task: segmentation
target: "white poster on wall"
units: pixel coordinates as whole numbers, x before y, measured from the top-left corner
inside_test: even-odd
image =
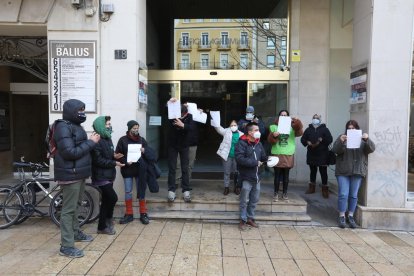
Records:
[[[49,41],[50,69],[50,108],[51,112],[61,112],[63,108],[63,103],[69,99],[78,99],[85,103],[85,112],[96,112],[96,41]]]

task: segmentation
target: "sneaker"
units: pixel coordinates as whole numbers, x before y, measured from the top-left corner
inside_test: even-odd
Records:
[[[98,234],[114,235],[116,234],[116,231],[115,230],[108,227],[104,228],[106,229],[100,230],[98,228],[97,233]]]
[[[131,214],[125,214],[123,218],[120,219],[119,224],[126,224],[133,221],[133,215]]]
[[[174,202],[174,201],[176,197],[176,193],[172,191],[169,191],[168,194],[168,201],[170,202]]]
[[[240,220],[239,227],[240,230],[243,231],[247,230],[247,224],[244,220]]]
[[[341,228],[345,228],[346,224],[345,222],[345,218],[344,216],[340,216],[338,220],[338,226]]]
[[[148,213],[144,213],[140,214],[140,220],[144,225],[149,224],[150,220],[149,222],[149,218],[147,214]]]
[[[77,230],[79,231],[75,234],[74,239],[75,241],[80,242],[90,242],[94,240],[93,236],[86,234],[80,230]]]
[[[353,229],[357,227],[356,223],[353,216],[348,216],[349,224],[350,228],[354,228]]]
[[[69,247],[61,246],[60,248],[59,255],[71,258],[80,258],[84,256],[83,250],[75,248],[76,247]]]
[[[191,202],[191,196],[190,191],[186,191],[184,192],[183,193],[183,198],[185,202]]]
[[[114,222],[113,218],[109,218],[111,219],[106,219],[106,223],[105,223],[107,227],[108,228],[112,231],[116,233],[115,229],[114,228]]]
[[[223,194],[226,195],[230,194],[229,193],[229,189],[230,188],[226,187],[225,186]]]
[[[279,201],[279,197],[278,193],[274,193],[273,200],[274,202],[278,202]]]
[[[248,225],[252,227],[257,228],[259,227],[255,221],[254,219],[248,219],[246,223]]]
[[[282,198],[284,200],[288,200],[288,198],[287,193],[283,193]]]

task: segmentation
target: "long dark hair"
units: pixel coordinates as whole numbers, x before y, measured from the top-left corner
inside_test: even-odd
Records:
[[[285,109],[284,109],[280,110],[280,112],[278,114],[278,116],[280,116],[282,112],[286,112],[287,116],[290,116],[289,111]]]
[[[358,122],[354,120],[349,120],[346,124],[345,129],[345,133],[346,133],[348,128],[350,125],[354,126],[354,128],[359,130],[360,128]]]

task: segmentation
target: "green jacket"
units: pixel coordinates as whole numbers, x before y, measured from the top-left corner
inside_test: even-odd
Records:
[[[343,176],[360,175],[365,177],[367,173],[368,161],[368,154],[372,153],[375,149],[375,145],[373,141],[368,138],[368,141],[361,140],[360,148],[356,149],[346,149],[346,141],[344,144],[340,139],[341,134],[336,140],[333,145],[332,151],[336,154],[336,161],[335,176]]]

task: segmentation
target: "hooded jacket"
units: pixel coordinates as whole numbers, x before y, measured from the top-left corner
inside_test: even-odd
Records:
[[[57,152],[54,158],[54,173],[56,181],[72,181],[85,179],[91,176],[91,157],[90,153],[95,147],[95,143],[87,138],[87,134],[81,125],[82,121],[78,116],[78,111],[85,107],[84,103],[75,99],[70,99],[63,104],[63,119],[70,123],[62,122],[63,121],[58,122],[54,133],[54,137],[57,147]]]
[[[260,179],[259,176],[259,172],[258,161],[264,162],[268,160],[264,149],[262,145],[259,140],[254,142],[250,142],[247,135],[242,135],[239,140],[235,147],[235,156],[239,173],[240,183],[244,180],[248,181],[251,183],[258,183]]]
[[[307,147],[307,165],[322,166],[328,164],[328,158],[329,146],[332,142],[333,138],[329,130],[324,123],[315,128],[311,123],[308,127],[301,138],[301,142],[303,146]],[[307,144],[308,141],[317,146],[312,147]],[[318,141],[320,137],[323,141]]]
[[[100,116],[93,122],[93,126],[96,132],[102,137],[92,152],[92,181],[98,181],[107,180],[112,182],[115,178],[116,174],[116,161],[114,158],[114,147],[111,138],[111,133],[106,129],[105,125],[106,121],[104,116]]]

